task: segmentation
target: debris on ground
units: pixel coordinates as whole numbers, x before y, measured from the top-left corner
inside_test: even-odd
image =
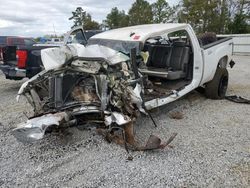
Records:
[[[250,100],[248,99],[246,99],[240,96],[234,95],[232,96],[226,96],[226,99],[232,102],[244,104],[250,104]]]
[[[179,120],[184,118],[184,114],[182,112],[178,111],[172,111],[174,112],[170,112],[169,115],[170,118],[173,119]]]

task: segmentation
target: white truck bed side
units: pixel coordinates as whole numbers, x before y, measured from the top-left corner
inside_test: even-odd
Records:
[[[223,59],[224,62],[223,63],[226,67],[231,59],[232,53],[232,46],[233,42],[231,38],[225,38],[205,46],[202,48],[203,64],[204,62],[203,71],[203,75],[202,80],[200,85],[202,85],[212,80],[215,74],[219,61]]]

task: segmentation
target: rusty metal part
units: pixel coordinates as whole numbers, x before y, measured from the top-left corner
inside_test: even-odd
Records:
[[[140,146],[140,145],[135,139],[133,123],[131,122],[122,127],[114,127],[111,131],[100,129],[99,128],[98,133],[104,136],[108,142],[114,142],[119,145],[124,145],[126,150],[129,149],[129,150],[138,151],[145,151],[150,150],[163,149],[169,145],[174,139],[177,135],[177,133],[174,133],[166,142],[162,142],[162,140],[158,137],[154,135],[151,135],[144,146]]]
[[[35,89],[31,89],[30,92],[31,95],[33,99],[34,107],[35,108],[34,111],[39,112],[41,112],[42,108],[42,105],[41,100],[38,94]]]
[[[161,139],[158,137],[154,135],[151,135],[148,140],[145,146],[146,147],[141,148],[144,150],[152,150],[158,148],[159,148],[159,147],[161,144]]]
[[[130,122],[124,126],[124,131],[126,140],[125,140],[128,144],[133,145],[137,144],[136,143],[134,133],[134,126],[133,122]]]
[[[161,145],[161,149],[164,149],[167,145],[168,147],[170,143],[174,140],[177,135],[177,133],[173,133],[171,137],[169,138],[167,142],[166,142]],[[172,149],[172,146],[171,147]]]
[[[158,137],[154,135],[151,135],[148,140],[145,146],[141,147],[138,148],[138,151],[154,150],[157,149],[163,149],[169,145],[174,139],[177,135],[177,133],[174,133],[168,140],[167,142],[162,142],[162,140]]]
[[[99,101],[97,95],[93,92],[90,90],[89,90],[86,88],[81,87],[77,86],[77,88],[76,86],[72,92],[72,96],[75,100],[79,101],[90,102],[95,102]]]

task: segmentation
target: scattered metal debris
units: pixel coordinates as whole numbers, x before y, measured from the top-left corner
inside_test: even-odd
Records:
[[[230,101],[232,102],[244,104],[250,104],[250,100],[248,99],[246,99],[242,97],[235,95],[233,96],[226,96],[225,98]]]
[[[53,114],[49,114],[39,117],[34,118],[29,120],[25,123],[19,124],[12,132],[12,133],[19,141],[24,142],[30,142],[41,139],[43,138],[46,131],[49,127],[54,126],[59,126],[59,125],[68,121],[68,116],[65,112],[61,112],[59,113]]]

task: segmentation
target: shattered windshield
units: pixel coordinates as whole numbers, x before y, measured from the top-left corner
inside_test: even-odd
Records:
[[[102,39],[98,39],[92,38],[94,39],[89,39],[88,44],[89,45],[97,44],[99,45],[108,47],[116,51],[118,51],[126,54],[130,54],[130,50],[133,48],[136,48],[137,50],[138,55],[140,51],[140,42],[132,41],[124,41],[114,40]]]

